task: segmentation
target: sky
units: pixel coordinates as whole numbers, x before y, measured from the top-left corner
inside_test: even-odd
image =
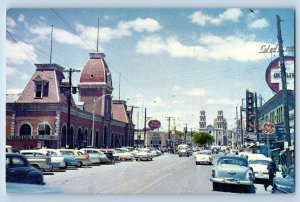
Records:
[[[200,8],[186,9],[180,8],[174,9],[130,9],[8,9],[6,21],[7,25],[6,46],[6,86],[8,92],[17,92],[24,88],[35,70],[34,63],[49,63],[50,57],[50,41],[51,25],[53,25],[53,37],[52,62],[67,68],[74,68],[82,70],[89,58],[89,52],[96,52],[98,17],[100,21],[99,32],[99,51],[106,55],[105,59],[112,74],[113,90],[113,99],[121,99],[126,100],[128,105],[140,107],[134,110],[133,122],[141,128],[143,124],[144,108],[147,108],[147,118],[159,120],[162,124],[161,130],[167,130],[168,124],[166,117],[172,117],[172,125],[175,119],[177,130],[182,130],[187,123],[188,129],[198,130],[200,110],[206,110],[207,124],[212,124],[218,110],[222,109],[227,120],[229,129],[235,127],[236,107],[240,105],[248,89],[262,96],[264,103],[274,95],[265,80],[265,72],[270,62],[277,57],[278,53],[268,54],[259,53],[263,44],[275,47],[277,43],[276,15],[280,16],[282,20],[281,24],[284,47],[294,47],[294,9],[252,9],[254,13],[245,8],[204,9]],[[80,73],[73,73],[73,84],[79,84]],[[294,52],[285,52],[286,55],[294,55]]]

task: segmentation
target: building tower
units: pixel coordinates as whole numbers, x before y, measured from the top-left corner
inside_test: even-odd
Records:
[[[215,127],[215,131],[216,137],[215,136],[216,145],[227,145],[227,135],[226,137],[227,123],[225,119],[224,120],[223,112],[222,110],[218,110],[217,119],[216,117],[214,123]]]
[[[201,110],[200,113],[199,129],[200,132],[207,132],[206,119],[205,110]]]
[[[84,109],[92,113],[95,112],[95,115],[99,115],[103,117],[102,124],[102,129],[100,125],[94,127],[97,128],[101,131],[98,138],[100,140],[94,145],[99,146],[109,146],[110,138],[111,113],[112,107],[111,108],[112,98],[111,94],[113,90],[112,84],[112,80],[110,71],[104,59],[105,55],[102,53],[90,53],[90,58],[84,67],[81,74],[79,88],[79,101],[83,103]]]

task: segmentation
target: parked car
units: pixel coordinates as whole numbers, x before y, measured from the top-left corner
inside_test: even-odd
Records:
[[[211,182],[213,182],[213,190],[218,190],[221,186],[228,185],[234,185],[243,186],[249,190],[249,192],[252,187],[255,179],[255,176],[253,172],[249,166],[247,161],[245,158],[236,156],[223,156],[218,159],[218,160],[215,166],[213,167],[212,172],[212,176],[210,179]]]
[[[195,163],[196,165],[203,164],[203,163],[212,165],[213,163],[213,159],[211,153],[211,151],[209,150],[204,150],[197,152],[195,155]]]
[[[71,166],[77,166],[78,164],[78,163],[74,155],[71,151],[69,151],[58,149],[58,150],[60,153],[64,158],[64,160],[66,167]]]
[[[257,179],[262,179],[267,180],[269,179],[268,168],[267,170],[268,165],[272,160],[270,158],[264,157],[260,157],[256,158],[253,158],[248,161],[249,163],[249,165],[252,169],[255,175],[256,180]]]
[[[211,148],[212,154],[218,154],[219,152],[219,151],[217,147],[213,147]]]
[[[83,165],[86,166],[91,165],[91,163],[90,159],[89,154],[84,154],[82,151],[73,149],[59,149],[59,150],[62,154],[66,154],[73,155],[76,161],[77,162],[76,167],[82,167]]]
[[[151,161],[152,161],[153,155],[152,157],[151,150],[147,148],[141,148],[143,149],[139,149],[135,156],[136,161],[144,160]]]
[[[124,149],[119,148],[115,149],[115,150],[119,157],[121,161],[132,160],[134,159],[133,153],[131,152],[125,151]]]
[[[21,183],[33,184],[37,184],[41,185],[44,184],[43,176],[41,172],[36,168],[31,165],[30,164],[24,155],[15,153],[6,153],[6,182]]]
[[[45,152],[38,150],[20,150],[20,154],[23,154],[32,166],[36,168],[45,172],[51,172],[53,169],[53,165],[51,164],[51,160],[50,156],[47,156]]]
[[[51,157],[51,163],[54,169],[66,169],[66,167],[67,167],[65,163],[64,158],[61,153],[57,150],[55,149],[43,148],[39,150],[43,152],[47,155]]]
[[[115,149],[109,148],[100,148],[99,150],[105,154],[107,155],[108,153],[111,154],[112,154],[114,162],[117,161],[121,160],[120,159],[118,154]]]
[[[103,163],[103,159],[107,157],[104,157],[105,155],[97,149],[93,148],[83,148],[79,150],[81,151],[85,154],[89,154],[90,160],[92,163],[93,164],[101,164],[102,161]]]
[[[273,180],[273,188],[274,186],[272,193],[294,193],[295,191],[295,173],[294,164],[289,167],[287,175],[283,178],[282,177],[278,177],[276,176]]]

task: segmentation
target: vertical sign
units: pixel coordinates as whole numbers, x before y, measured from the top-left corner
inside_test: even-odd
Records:
[[[249,92],[247,89],[246,94],[246,131],[249,132],[254,132],[254,119],[255,121],[254,116],[254,96],[252,92]]]

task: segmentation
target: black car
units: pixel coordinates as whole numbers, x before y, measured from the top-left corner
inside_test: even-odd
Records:
[[[107,157],[109,161],[108,163],[111,164],[115,164],[115,157],[114,157],[112,152],[104,152],[104,153]]]
[[[30,165],[28,161],[24,155],[15,153],[6,153],[6,182],[24,183],[31,184],[37,184],[42,185],[44,184],[43,177],[42,173],[37,169]]]

